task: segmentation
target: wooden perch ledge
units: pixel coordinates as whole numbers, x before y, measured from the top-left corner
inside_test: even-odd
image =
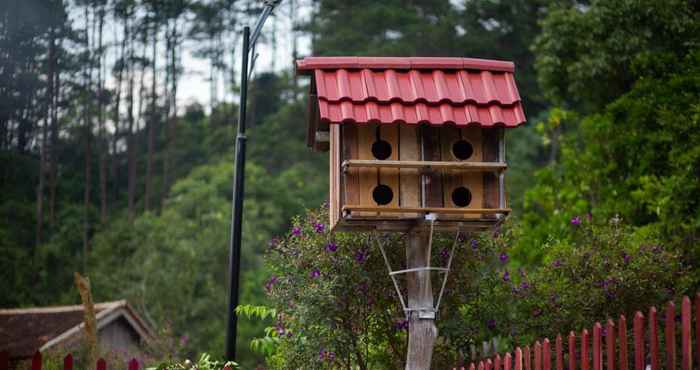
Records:
[[[459,170],[473,172],[501,172],[507,169],[507,164],[499,162],[468,162],[446,161],[409,161],[387,160],[346,160],[341,164],[344,172],[351,168],[388,168],[411,169],[418,169],[426,172],[440,170]]]

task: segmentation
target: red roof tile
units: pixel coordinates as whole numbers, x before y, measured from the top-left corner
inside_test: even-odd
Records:
[[[379,58],[357,57],[310,57],[297,62],[297,70],[302,73],[312,74],[314,79],[310,111],[318,116],[311,117],[312,125],[317,127],[319,122],[327,124],[348,123],[379,123],[426,124],[438,125],[445,124],[515,127],[525,122],[525,117],[513,74],[514,67],[512,62],[463,58]]]

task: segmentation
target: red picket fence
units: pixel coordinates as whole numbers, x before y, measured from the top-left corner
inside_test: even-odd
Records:
[[[42,355],[40,352],[36,352],[32,358],[31,363],[31,370],[42,370]],[[0,370],[9,370],[9,360],[7,352],[0,352]],[[72,354],[69,354],[64,357],[63,364],[63,370],[74,370],[74,363]],[[95,370],[107,370],[107,364],[105,360],[101,358],[96,362]],[[131,359],[128,363],[128,370],[139,370],[140,366],[138,361],[135,359]],[[17,369],[20,370],[26,370],[24,369]]]
[[[533,346],[517,347],[513,353],[499,354],[468,366],[469,370],[592,370],[616,370],[643,370],[678,369],[677,339],[680,339],[680,370],[693,370],[693,349],[691,328],[694,315],[695,347],[696,370],[700,365],[700,292],[695,298],[693,315],[690,298],[683,296],[680,313],[680,333],[677,332],[676,305],[668,301],[662,321],[664,351],[662,357],[659,338],[659,319],[656,308],[651,307],[648,312],[645,331],[645,315],[639,311],[634,314],[631,337],[628,342],[627,319],[622,314],[616,323],[611,319],[603,326],[597,321],[590,330],[585,329],[578,335],[572,331],[568,336],[565,350],[564,338],[560,335],[555,338],[553,353],[551,340],[536,341]],[[632,344],[632,355],[630,359],[628,343]]]

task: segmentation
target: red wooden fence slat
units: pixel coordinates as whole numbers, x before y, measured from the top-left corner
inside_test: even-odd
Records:
[[[681,350],[682,356],[682,362],[681,366],[682,370],[692,370],[692,365],[691,335],[691,308],[690,299],[686,296],[684,296],[682,301],[681,312],[681,336],[682,346]]]
[[[634,354],[635,364],[635,370],[645,370],[644,357],[644,327],[643,323],[644,317],[641,312],[637,311],[634,318],[633,323],[634,346],[635,356]]]
[[[576,338],[574,332],[572,331],[569,335],[568,341],[569,363],[569,370],[575,370],[576,368],[576,351],[575,344]]]
[[[584,328],[581,335],[581,370],[590,370],[590,366],[588,354],[589,354],[589,335],[588,331]]]
[[[478,370],[484,370],[484,362],[482,361],[480,361],[478,365]]]
[[[128,366],[128,370],[139,370],[139,362],[134,358],[133,358],[129,361]],[[461,369],[464,370],[464,368]]]
[[[493,364],[491,360],[492,359],[487,359],[486,362],[485,370],[492,370],[492,366]]]
[[[649,324],[649,345],[651,357],[651,370],[660,370],[659,363],[659,342],[657,328],[657,311],[654,306],[649,309],[648,326]]]
[[[0,370],[9,370],[9,355],[7,351],[0,351]]]
[[[551,367],[551,353],[550,342],[546,337],[543,342],[542,353],[543,370],[552,370]]]
[[[602,343],[601,336],[602,328],[599,322],[595,322],[593,329],[593,370],[602,370]]]
[[[525,346],[524,353],[524,360],[525,370],[532,370],[531,363],[531,355],[530,346]]]
[[[620,370],[628,370],[628,355],[627,336],[627,332],[626,319],[624,315],[620,315],[618,323],[618,329],[620,361],[619,362],[620,366]]]
[[[33,355],[31,363],[31,369],[34,370],[41,370],[42,366],[42,357],[41,353],[38,351]]]
[[[96,370],[106,370],[107,368],[106,361],[102,358],[101,358],[97,360],[96,366]]]
[[[494,370],[501,370],[501,359],[500,354],[496,354],[494,361]]]
[[[64,362],[63,369],[66,370],[73,370],[73,367],[74,363],[72,354],[68,353],[64,358]]]
[[[534,347],[534,369],[537,370],[542,370],[542,347],[540,342],[536,340]]]
[[[556,347],[555,352],[556,350],[556,370],[564,370],[563,363],[563,341],[561,335],[557,335],[555,347]]]
[[[515,353],[515,370],[522,370],[523,368],[522,354],[522,350],[518,347],[517,346]]]
[[[476,370],[475,365],[474,363],[471,363],[469,369],[470,370]]]
[[[676,359],[675,336],[675,306],[673,302],[669,302],[667,305],[665,319],[665,333],[666,355],[666,370],[676,370]]]
[[[697,293],[695,299],[695,334],[696,334],[695,338],[696,344],[696,361],[700,367],[700,293]]]
[[[614,323],[612,319],[608,319],[606,326],[606,335],[605,337],[607,353],[606,355],[607,359],[607,370],[615,370],[615,327]]]
[[[510,353],[506,353],[506,354],[504,358],[504,370],[512,370],[512,357]]]

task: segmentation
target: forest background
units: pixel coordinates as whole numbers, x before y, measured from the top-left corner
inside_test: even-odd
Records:
[[[513,60],[529,124],[508,134],[508,190],[514,214],[492,246],[484,273],[453,295],[465,298],[455,314],[463,319],[452,326],[470,345],[501,335],[515,342],[646,304],[658,303],[698,289],[700,198],[700,2],[691,0],[509,0],[391,0],[387,1],[287,0],[278,8],[263,32],[261,52],[273,55],[254,73],[249,100],[250,124],[244,231],[242,304],[282,306],[272,287],[270,275],[285,269],[285,262],[270,254],[270,241],[277,236],[289,239],[291,226],[303,227],[305,209],[319,207],[327,196],[327,158],[305,148],[306,82],[293,74],[292,61],[305,55],[452,56]],[[72,285],[73,270],[90,276],[96,301],[126,298],[172,341],[170,352],[189,357],[206,350],[219,357],[223,350],[234,133],[237,120],[238,67],[236,54],[243,25],[252,24],[262,3],[249,0],[7,0],[0,3],[0,285],[0,308],[78,303],[78,295]],[[181,84],[195,59],[207,67],[209,96],[184,102]],[[241,321],[239,351],[244,365],[260,364],[266,357],[249,349],[249,340],[261,335],[264,322]],[[515,298],[496,286],[503,283],[522,300],[517,312],[500,312],[501,302]],[[563,313],[554,321],[536,304],[544,297]],[[565,290],[588,290],[593,297],[582,303]],[[493,294],[490,304],[479,304],[472,294]],[[583,303],[588,308],[574,318],[561,318]],[[623,275],[609,276],[612,258]],[[532,297],[521,297],[524,288],[533,290]],[[317,347],[295,351],[319,354]],[[449,363],[469,356],[446,356]],[[377,357],[374,365],[393,361]]]

